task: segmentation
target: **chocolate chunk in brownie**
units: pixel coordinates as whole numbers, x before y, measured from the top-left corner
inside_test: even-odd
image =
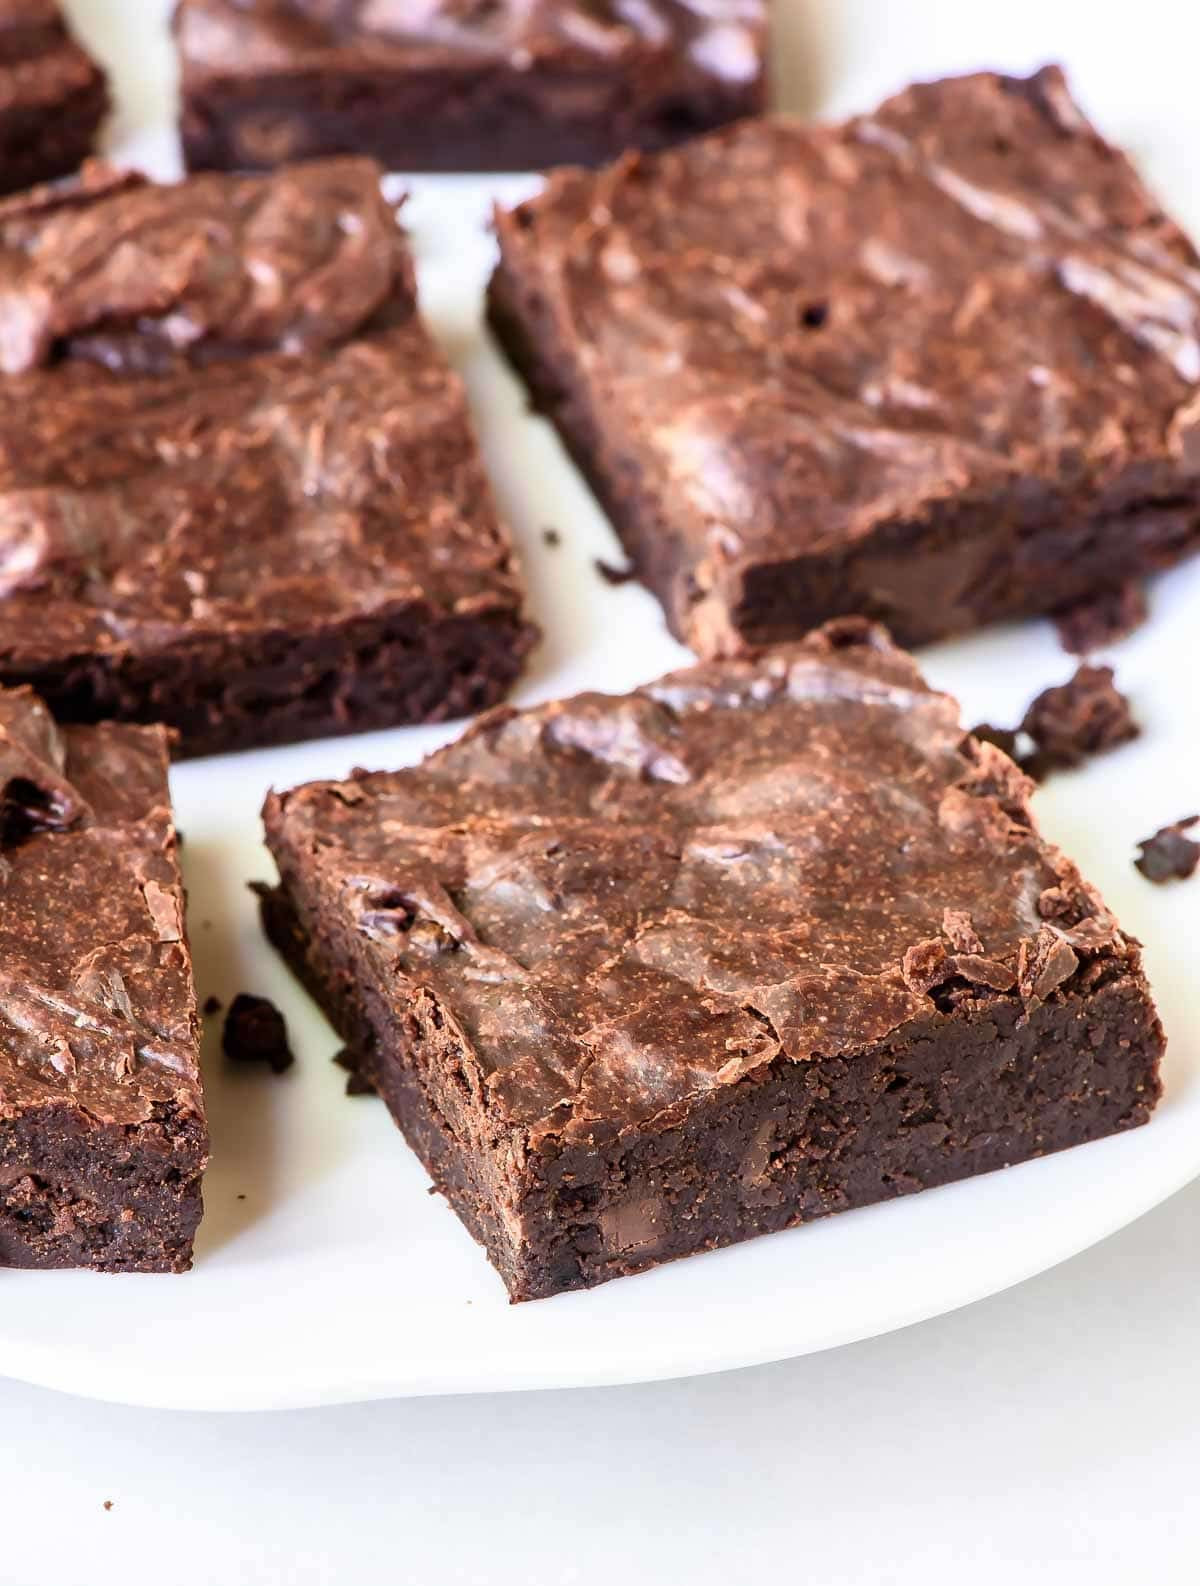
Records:
[[[830,1213],[1013,1163],[1145,1122],[1158,1098],[1162,1038],[1136,947],[1069,861],[1040,837],[1028,807],[1029,782],[1004,754],[963,734],[955,701],[928,689],[912,661],[870,625],[846,621],[754,658],[707,663],[615,698],[592,693],[522,711],[494,711],[421,767],[272,794],[264,816],[281,883],[262,897],[267,931],[312,990],[430,1173],[520,1300],[577,1288]]]
[[[196,168],[262,168],[323,154],[362,152],[397,170],[503,170],[604,162],[630,147],[659,148],[764,108],[766,11],[765,0],[506,0],[435,0],[421,7],[390,0],[180,0],[174,22],[182,66],[182,138],[187,163]]]
[[[1145,588],[1139,580],[1128,580],[1118,585],[1099,592],[1093,597],[1054,613],[1054,621],[1062,646],[1068,653],[1086,656],[1117,642],[1132,633],[1147,620],[1148,606]]]
[[[59,5],[52,0],[7,0],[0,10],[0,195],[9,193],[70,174],[93,152],[99,129],[110,107],[105,74],[69,32]]]
[[[463,388],[418,320],[411,262],[373,163],[351,159],[298,166],[272,177],[201,176],[169,187],[95,167],[76,182],[0,204],[0,672],[0,681],[33,683],[63,720],[159,720],[178,729],[180,753],[196,754],[468,714],[504,695],[532,642],[508,536],[498,519],[469,424]]]
[[[104,1271],[183,1271],[190,1265],[208,1143],[198,1061],[199,1030],[166,775],[167,741],[163,729],[116,724],[61,728],[30,689],[0,690],[0,1265],[37,1268],[86,1267]]]
[[[226,1015],[222,1036],[223,1051],[230,1060],[240,1064],[264,1063],[277,1075],[287,1072],[296,1059],[290,1047],[285,1018],[268,998],[240,992],[233,1000]]]
[[[1188,879],[1195,873],[1200,863],[1200,842],[1185,834],[1200,823],[1200,816],[1193,815],[1162,828],[1150,838],[1139,842],[1140,855],[1133,863],[1145,878],[1159,885],[1173,879]]]
[[[672,631],[700,655],[723,655],[797,636],[825,618],[854,611],[884,620],[901,642],[919,643],[1019,615],[1057,610],[1174,561],[1200,546],[1200,258],[1121,153],[1108,145],[1071,99],[1061,72],[1048,68],[1027,79],[985,74],[915,86],[837,127],[774,116],[747,121],[659,156],[630,156],[601,172],[555,172],[539,195],[497,218],[501,258],[490,288],[490,319],[500,341],[593,485],[643,579],[662,601]]]
[[[1136,738],[1141,730],[1134,719],[1127,698],[1115,687],[1113,669],[1083,664],[1065,684],[1045,689],[1031,702],[1020,727],[1034,742],[1034,754],[1023,764],[1039,780],[1054,769],[1076,767],[1090,757]]]

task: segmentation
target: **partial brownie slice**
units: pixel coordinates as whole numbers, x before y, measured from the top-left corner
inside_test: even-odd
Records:
[[[86,1267],[106,1271],[184,1271],[190,1264],[208,1145],[198,1059],[199,1029],[167,782],[167,734],[161,729],[112,724],[60,729],[31,690],[0,690],[0,1265],[37,1268]]]
[[[659,148],[764,108],[766,9],[764,0],[537,0],[436,0],[421,8],[391,0],[331,5],[328,0],[181,0],[174,17],[182,65],[182,139],[188,168],[254,169],[329,153],[365,153],[396,170],[506,170],[611,160],[628,147]]]
[[[74,172],[94,150],[99,127],[108,112],[109,99],[105,74],[68,32],[59,5],[52,0],[5,0],[0,6],[0,193],[9,193]]]
[[[963,734],[954,701],[927,688],[912,662],[869,625],[845,621],[753,660],[708,663],[618,698],[591,694],[524,712],[496,711],[418,769],[309,785],[268,799],[265,828],[282,880],[263,900],[267,931],[329,1014],[364,1079],[384,1097],[408,1140],[519,1300],[595,1284],[663,1261],[1016,1162],[1144,1123],[1157,1100],[1163,1038],[1133,943],[1066,859],[1039,836],[1026,803],[1031,785],[1004,754]]]
[[[61,719],[162,721],[178,729],[182,754],[197,754],[472,713],[505,694],[532,643],[508,534],[498,519],[471,430],[463,390],[417,317],[412,266],[373,163],[349,159],[296,167],[271,178],[204,176],[163,188],[97,168],[69,189],[46,189],[0,208],[0,369],[0,593],[0,681],[33,683]]]
[[[1048,68],[1026,81],[987,74],[910,88],[870,115],[828,128],[777,117],[745,124],[657,158],[628,159],[598,174],[558,173],[539,196],[497,219],[502,258],[489,293],[491,320],[499,338],[600,496],[642,577],[663,602],[673,632],[703,656],[789,639],[828,617],[853,612],[883,619],[902,642],[922,642],[1007,617],[1058,609],[1178,559],[1200,543],[1200,259],[1121,154],[1106,144],[1071,100],[1060,71]]]

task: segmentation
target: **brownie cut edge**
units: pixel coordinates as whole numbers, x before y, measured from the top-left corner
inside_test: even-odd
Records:
[[[628,156],[599,172],[557,171],[537,196],[495,217],[501,255],[489,288],[488,317],[499,343],[596,492],[642,579],[661,601],[672,633],[703,657],[792,640],[823,620],[856,613],[885,623],[900,643],[919,644],[995,622],[1068,608],[1180,560],[1200,544],[1200,257],[1121,154],[1085,119],[1056,67],[1024,79],[988,73],[912,86],[868,114],[831,127],[778,115],[749,120],[656,156]]]
[[[1027,806],[1031,784],[1003,753],[962,733],[955,702],[933,691],[879,630],[850,621],[755,658],[706,663],[620,697],[587,695],[522,712],[496,711],[418,769],[311,785],[269,797],[264,819],[281,882],[263,898],[265,929],[332,1020],[362,1078],[380,1092],[410,1144],[519,1301],[585,1287],[680,1257],[1029,1159],[1146,1123],[1159,1096],[1163,1035],[1133,942],[1066,858],[1040,837]]]
[[[30,689],[0,690],[0,1266],[39,1268],[83,1267],[106,1272],[180,1272],[191,1265],[193,1236],[202,1214],[201,1179],[209,1154],[199,1067],[199,1027],[167,780],[167,734],[160,728],[107,723],[92,727],[59,727]]]

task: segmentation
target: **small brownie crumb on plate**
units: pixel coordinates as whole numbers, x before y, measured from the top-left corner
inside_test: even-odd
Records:
[[[1134,860],[1135,866],[1145,878],[1158,885],[1173,879],[1188,879],[1195,873],[1200,863],[1200,842],[1185,835],[1189,830],[1200,825],[1200,816],[1193,815],[1162,828],[1150,838],[1139,842],[1140,856]]]
[[[602,172],[553,172],[540,194],[495,219],[501,258],[489,290],[489,317],[500,342],[596,490],[640,575],[663,603],[673,633],[702,657],[793,639],[826,618],[857,611],[886,623],[900,642],[917,643],[1020,615],[1054,611],[1200,548],[1200,258],[1120,153],[1105,143],[1072,100],[1061,72],[1050,67],[1027,79],[987,74],[912,86],[870,114],[830,127],[781,116],[751,119],[658,156],[630,156]]]
[[[424,0],[418,5],[311,0],[180,0],[173,17],[182,66],[182,143],[189,168],[261,168],[326,153],[372,154],[391,170],[507,171],[603,162],[632,147],[662,147],[764,108],[766,0],[588,0]]]
[[[431,1175],[520,1301],[587,1286],[675,1258],[1040,1155],[1146,1122],[1158,1096],[1162,1038],[1137,949],[1069,861],[1039,836],[1027,804],[1031,784],[1004,754],[963,734],[954,700],[932,691],[881,630],[853,620],[754,658],[701,665],[615,698],[592,693],[523,711],[494,711],[418,768],[271,794],[264,817],[281,884],[262,895],[266,930],[317,998]]]
[[[159,720],[178,730],[180,754],[200,754],[470,714],[504,696],[533,642],[508,534],[498,518],[469,423],[464,390],[419,320],[411,258],[373,162],[346,158],[292,168],[273,177],[202,176],[169,186],[91,166],[79,181],[0,204],[0,396],[6,410],[0,452],[0,681],[32,683],[61,718]]]
[[[345,1071],[347,1075],[345,1089],[347,1096],[368,1095],[378,1095],[376,1087],[362,1071],[352,1052],[347,1049],[342,1049],[333,1057],[334,1064]]]
[[[1085,601],[1052,614],[1062,648],[1071,654],[1085,656],[1127,637],[1147,620],[1148,603],[1144,585],[1138,580],[1127,580],[1121,584],[1103,591]]]
[[[1005,752],[1033,781],[1040,782],[1055,770],[1076,768],[1089,758],[1134,739],[1141,733],[1126,698],[1115,686],[1112,668],[1081,665],[1067,683],[1046,688],[1031,702],[1018,729],[1001,728],[985,723],[972,728],[972,736]]]
[[[55,0],[8,0],[0,12],[0,193],[10,193],[75,172],[93,150],[101,124],[110,106],[105,74],[73,37]]]
[[[619,566],[600,558],[595,558],[594,563],[596,571],[609,586],[621,586],[634,580],[637,575],[636,567],[629,563]]]
[[[221,999],[214,994],[207,996],[202,1006],[202,1012],[206,1017],[210,1017],[216,1014],[222,1010],[223,1006]]]
[[[179,1272],[190,1265],[209,1145],[199,1069],[199,1029],[167,782],[167,739],[163,729],[116,724],[60,728],[30,689],[0,690],[0,1265],[37,1268],[86,1267],[104,1271]]]
[[[1075,768],[1087,759],[1136,738],[1140,732],[1126,697],[1115,687],[1113,669],[1095,666],[1081,665],[1066,683],[1045,689],[1031,702],[1020,727],[1033,741],[1036,749],[1024,767],[1040,780],[1049,770]]]
[[[296,1060],[290,1048],[284,1017],[268,998],[240,992],[233,1000],[226,1016],[222,1037],[223,1050],[229,1059],[240,1064],[265,1063],[277,1075],[286,1072]]]

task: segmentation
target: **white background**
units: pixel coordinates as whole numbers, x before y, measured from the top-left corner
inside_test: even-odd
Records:
[[[1107,1244],[1006,1295],[903,1333],[805,1360],[697,1381],[606,1391],[417,1401],[271,1416],[173,1415],[118,1409],[0,1384],[0,1581],[15,1586],[158,1582],[482,1582],[737,1582],[761,1576],[814,1583],[1005,1582],[1194,1584],[1200,1555],[1199,1189],[1194,1187]],[[1196,222],[1200,191],[1186,204],[1200,156],[1200,99],[1195,90],[1197,29],[1179,0],[982,5],[969,0],[815,0],[783,11],[781,47],[793,96],[830,111],[863,107],[908,77],[990,63],[1024,69],[1050,57],[1067,60],[1082,98]],[[113,0],[79,0],[75,8],[100,52],[112,54],[112,18],[139,9]],[[131,80],[150,99],[163,90],[161,44],[149,28]],[[362,1316],[364,1332],[390,1328],[390,1316]]]

